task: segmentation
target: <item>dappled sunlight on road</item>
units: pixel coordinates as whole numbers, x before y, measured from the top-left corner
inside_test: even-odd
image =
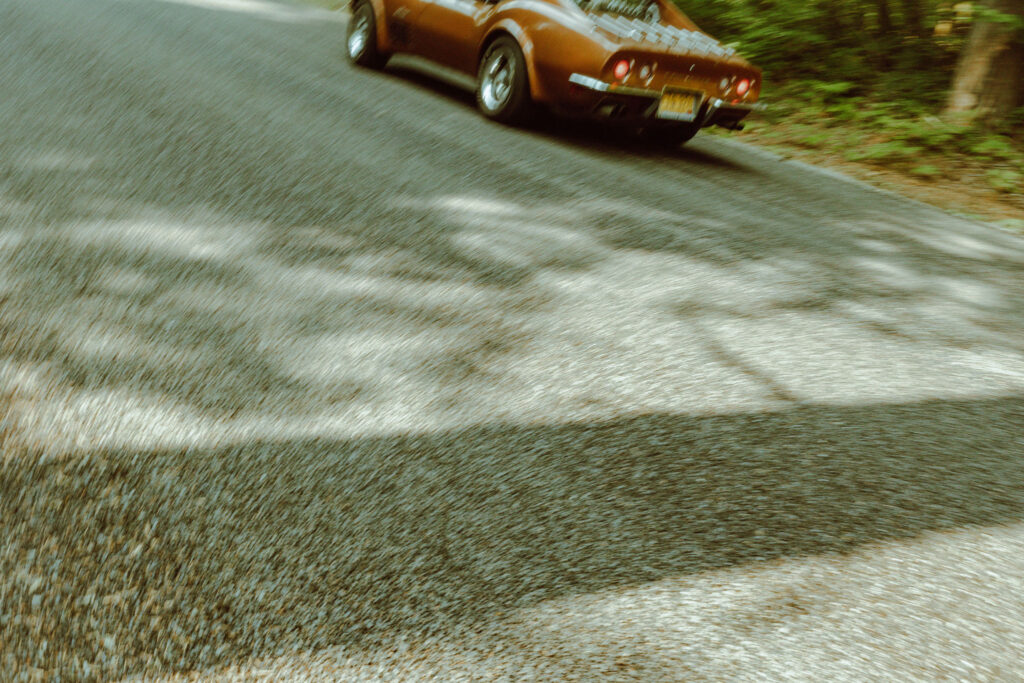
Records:
[[[652,349],[670,349],[676,359],[703,350],[685,366],[686,376],[672,376],[679,402],[656,408],[686,411],[706,382],[693,382],[695,365],[718,387],[730,385],[729,372],[762,365],[763,369],[732,380],[743,396],[756,399],[773,385],[784,385],[787,400],[848,404],[1020,391],[1024,370],[1024,343],[995,324],[1004,313],[1019,313],[1020,301],[1006,296],[1019,288],[1010,270],[990,268],[974,276],[950,277],[948,267],[900,239],[854,244],[842,255],[794,246],[736,255],[715,232],[733,233],[732,228],[680,213],[648,210],[623,202],[530,203],[517,208],[513,202],[454,196],[422,203],[463,227],[462,237],[453,237],[465,252],[494,258],[513,267],[538,268],[530,282],[550,299],[544,313],[554,320],[564,343],[552,345],[550,363],[521,384],[546,387],[542,394],[553,397],[564,384],[557,369],[585,361],[595,351],[604,358],[588,373],[595,386],[600,386],[607,357],[599,351],[605,339],[608,352],[631,356],[633,387],[643,384],[643,354]],[[1003,372],[974,374],[964,383],[962,368],[983,357],[1002,359]],[[1011,262],[1024,257],[1018,243],[974,241]],[[833,225],[854,236],[866,227],[853,220]],[[671,367],[650,367],[651,377],[672,375]],[[718,395],[715,405],[724,409],[729,397]],[[634,393],[635,404],[655,409]],[[527,364],[545,360],[532,353]]]
[[[1024,551],[1024,525],[1017,524],[926,534],[906,541],[869,544],[849,554],[784,559],[695,574],[549,601],[513,613],[478,637],[450,648],[449,658],[467,657],[466,670],[501,670],[502,651],[512,650],[543,669],[550,680],[582,671],[595,679],[612,676],[657,677],[658,672],[674,668],[681,678],[697,680],[768,678],[781,680],[799,670],[805,677],[826,670],[853,678],[941,678],[954,672],[968,678],[975,669],[970,660],[978,647],[998,652],[1000,643],[1024,640],[1024,623],[992,623],[983,617],[953,625],[942,616],[959,610],[978,615],[1008,600],[1010,612],[1024,612],[1021,581],[1006,553]],[[868,648],[857,642],[856,635],[865,631],[889,634],[889,649]],[[993,672],[1011,676],[1018,666],[1016,653],[1008,652],[988,665]],[[928,590],[930,582],[939,582],[957,598]],[[928,643],[945,642],[941,652],[933,651]]]
[[[784,559],[668,577],[654,581],[542,601],[528,607],[501,611],[452,638],[395,633],[370,651],[339,646],[237,663],[214,669],[155,678],[160,681],[185,681],[199,672],[205,680],[272,680],[375,679],[384,672],[407,679],[453,680],[467,675],[562,680],[583,676],[593,679],[653,680],[667,670],[686,680],[768,677],[781,680],[799,671],[806,680],[819,671],[856,679],[974,678],[978,670],[971,660],[979,649],[998,654],[985,665],[997,677],[1012,678],[1018,667],[1017,653],[1000,647],[1003,643],[1024,641],[1024,624],[1018,621],[992,622],[983,616],[996,604],[1012,612],[1024,611],[1020,576],[1007,554],[1024,552],[1024,524],[1015,524],[926,533],[913,539],[872,543],[849,553]],[[866,632],[885,637],[888,648],[866,647],[857,636]],[[945,615],[958,612],[979,616],[952,623]],[[934,581],[942,584],[944,591],[928,590]]]
[[[328,20],[337,19],[337,15],[321,9],[264,0],[162,0],[160,1],[199,8],[242,13],[264,19],[291,23]]]
[[[376,422],[405,430],[421,424],[404,403],[439,391],[427,381],[417,381],[432,358],[472,351],[471,328],[492,325],[489,336],[498,334],[502,323],[486,310],[503,297],[484,288],[411,281],[381,274],[383,268],[401,266],[402,253],[376,257],[362,249],[345,257],[348,241],[321,230],[297,230],[289,243],[306,255],[341,247],[331,269],[305,263],[289,264],[263,250],[274,240],[258,226],[226,225],[209,216],[186,225],[153,218],[72,226],[38,235],[9,253],[0,272],[10,300],[5,309],[5,385],[22,398],[14,406],[32,406],[31,415],[19,420],[25,441],[57,450],[80,447],[210,445],[233,433],[238,438],[333,431],[331,426],[346,425],[345,433],[373,433],[377,428],[354,417],[376,412]],[[402,417],[388,420],[386,406],[367,400],[379,392]],[[409,312],[426,316],[422,323],[405,319]],[[475,313],[475,320],[460,325],[458,320]],[[75,254],[73,264],[64,264],[64,254]]]
[[[491,201],[450,195],[397,199],[393,242],[359,222],[280,227],[270,222],[239,222],[208,207],[177,215],[119,203],[116,216],[41,228],[21,218],[0,261],[3,292],[5,485],[21,518],[43,505],[53,524],[25,530],[23,547],[48,548],[39,556],[13,551],[3,560],[19,570],[18,595],[36,585],[39,561],[75,564],[73,595],[101,597],[76,609],[108,610],[129,599],[148,616],[83,638],[120,643],[128,670],[169,675],[201,668],[272,678],[305,669],[362,675],[384,665],[447,677],[465,667],[633,675],[669,668],[702,676],[730,663],[739,672],[765,669],[757,653],[786,647],[788,628],[811,634],[814,618],[831,639],[849,623],[870,631],[881,613],[833,623],[829,615],[859,610],[853,588],[831,593],[822,577],[857,583],[891,551],[859,564],[841,557],[877,543],[934,554],[935,531],[1010,524],[1008,544],[1017,543],[1023,486],[1017,461],[1024,369],[1020,342],[985,316],[1016,316],[1012,268],[936,270],[929,254],[890,237],[835,254],[781,244],[754,254],[734,254],[731,227],[617,203]],[[61,534],[104,534],[116,516],[118,551],[103,562],[144,582],[110,580],[89,557],[61,559]],[[749,606],[752,587],[780,581],[801,567],[819,575],[796,605]],[[68,611],[25,623],[67,637],[78,630]],[[174,577],[185,554],[201,564],[205,582],[183,587]],[[914,628],[936,642],[949,628],[915,610]],[[898,580],[879,604],[907,599]],[[786,625],[755,626],[773,608]],[[185,618],[203,640],[176,637]],[[98,658],[88,665],[119,672],[122,665]],[[968,576],[971,601],[989,595]],[[735,595],[707,602],[721,582]],[[427,237],[401,226],[441,226]],[[848,652],[855,668],[874,650]],[[819,614],[814,601],[839,602]]]
[[[900,239],[857,240],[841,255],[784,247],[741,256],[718,236],[732,228],[671,211],[646,209],[631,202],[532,202],[451,195],[391,199],[404,221],[446,225],[432,240],[379,244],[359,226],[295,226],[284,233],[267,223],[240,224],[211,210],[193,210],[187,220],[140,206],[138,217],[70,224],[43,232],[8,231],[0,275],[7,296],[5,390],[39,397],[31,419],[19,420],[28,443],[48,442],[50,448],[205,445],[235,438],[314,435],[351,436],[409,429],[437,429],[472,422],[599,418],[649,411],[706,414],[775,408],[797,402],[846,405],[1008,395],[1024,392],[1024,343],[990,321],[1013,309],[1011,273],[996,266],[955,277]],[[26,372],[37,378],[32,391],[10,379]],[[1000,259],[1020,256],[1002,248]]]

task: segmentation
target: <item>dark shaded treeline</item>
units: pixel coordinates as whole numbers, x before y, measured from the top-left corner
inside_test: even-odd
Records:
[[[705,1],[679,0],[680,6],[710,33],[738,43],[744,52],[766,68],[775,81],[803,78],[849,83],[853,94],[884,93],[902,100],[929,103],[948,112],[976,112],[989,118],[1006,119],[1024,102],[1024,2],[1017,0],[954,3],[935,0],[779,0]]]

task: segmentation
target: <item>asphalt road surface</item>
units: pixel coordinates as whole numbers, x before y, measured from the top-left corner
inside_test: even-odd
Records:
[[[344,16],[261,0],[1,0],[0,22],[0,680],[283,679],[308,680],[1021,680],[1024,663],[1024,240],[726,140],[703,136],[676,153],[641,152],[584,127],[553,122],[518,131],[484,121],[465,92],[400,64],[384,73],[353,70],[342,59]]]

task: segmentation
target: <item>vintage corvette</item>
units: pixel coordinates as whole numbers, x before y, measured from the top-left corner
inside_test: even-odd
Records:
[[[349,59],[358,66],[381,68],[393,53],[412,54],[476,77],[477,104],[485,116],[504,123],[521,122],[539,105],[565,114],[594,117],[634,128],[651,139],[668,144],[682,144],[707,125],[739,130],[743,118],[756,108],[761,86],[761,70],[706,34],[668,0],[353,0],[346,42]]]

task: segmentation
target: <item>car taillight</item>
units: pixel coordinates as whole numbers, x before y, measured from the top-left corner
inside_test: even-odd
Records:
[[[613,69],[613,74],[617,80],[624,80],[628,75],[630,71],[630,63],[626,60],[620,60],[615,65]]]
[[[736,93],[741,96],[745,95],[749,91],[750,87],[750,81],[747,79],[743,79],[738,82],[736,89]]]

